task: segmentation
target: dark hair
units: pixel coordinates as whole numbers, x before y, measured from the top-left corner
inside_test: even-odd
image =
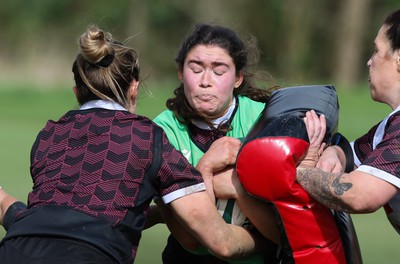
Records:
[[[384,25],[388,25],[388,29],[386,33],[389,40],[392,51],[394,51],[398,49],[400,49],[400,10],[397,10],[388,15],[384,21]]]
[[[264,76],[249,72],[247,68],[251,64],[250,59],[254,59],[254,64],[258,63],[259,53],[254,37],[250,37],[249,41],[245,44],[234,31],[228,28],[220,26],[214,26],[206,24],[198,24],[183,42],[175,60],[177,64],[178,69],[182,70],[186,58],[189,51],[198,45],[207,45],[216,46],[226,50],[233,60],[237,75],[242,71],[244,78],[240,86],[233,91],[234,96],[241,95],[246,96],[256,101],[265,102],[269,99],[272,89],[266,89],[257,87],[253,80],[254,78],[268,82],[271,80],[270,75]],[[172,111],[181,123],[185,124],[189,124],[192,119],[202,119],[210,124],[210,120],[196,110],[191,107],[185,96],[183,84],[182,84],[174,90],[175,97],[168,99],[166,103],[167,108]],[[274,89],[278,87],[271,87]]]
[[[194,47],[201,44],[205,45],[216,46],[225,49],[232,58],[234,62],[236,69],[237,74],[246,66],[248,61],[246,48],[242,40],[230,29],[219,26],[213,26],[204,24],[200,24],[195,26],[194,30],[182,44],[177,57],[175,60],[178,65],[178,67],[182,68],[187,55],[190,50]]]
[[[100,99],[117,102],[123,106],[127,105],[127,93],[133,80],[139,81],[139,64],[137,52],[131,48],[126,47],[121,43],[112,39],[112,35],[100,29],[93,25],[87,28],[85,33],[81,35],[79,39],[80,51],[73,64],[72,71],[74,75],[75,83],[78,90],[77,100],[81,104],[94,99]]]

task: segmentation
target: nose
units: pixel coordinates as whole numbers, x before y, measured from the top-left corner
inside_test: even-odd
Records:
[[[367,67],[369,68],[371,65],[371,57],[367,62]]]
[[[369,68],[371,66],[372,62],[372,60],[376,54],[376,52],[375,50],[367,62],[367,67]]]
[[[203,75],[202,76],[200,86],[204,88],[210,87],[212,83],[211,80],[210,73],[207,72],[209,71],[205,71]]]

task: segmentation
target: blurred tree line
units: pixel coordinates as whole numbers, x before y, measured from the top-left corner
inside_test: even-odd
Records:
[[[400,7],[398,0],[344,0],[340,1],[316,0],[189,0],[83,0],[13,0],[2,2],[0,10],[0,89],[6,83],[17,81],[45,86],[72,81],[71,66],[78,49],[76,42],[80,34],[84,32],[88,24],[95,24],[112,33],[115,38],[125,42],[139,51],[144,76],[161,80],[176,77],[174,59],[182,39],[192,29],[194,24],[202,22],[224,25],[232,28],[245,37],[250,34],[257,38],[259,47],[262,53],[260,65],[271,73],[280,84],[291,83],[300,84],[305,83],[330,82],[347,87],[351,87],[367,79],[368,72],[366,63],[373,51],[373,40],[385,16],[391,11]]]

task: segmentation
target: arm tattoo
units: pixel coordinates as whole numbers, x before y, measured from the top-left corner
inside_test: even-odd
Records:
[[[334,191],[336,195],[340,196],[344,194],[344,192],[349,190],[352,186],[352,184],[350,183],[340,183],[339,181],[342,174],[341,174],[334,178],[334,179],[331,186],[334,188]]]
[[[343,202],[342,197],[344,194],[352,188],[352,183],[346,182],[341,182],[341,179],[344,173],[330,173],[314,168],[309,168],[305,169],[303,168],[297,170],[297,180],[300,185],[305,189],[307,193],[323,205],[336,210],[340,211],[351,212],[351,210],[347,204]]]

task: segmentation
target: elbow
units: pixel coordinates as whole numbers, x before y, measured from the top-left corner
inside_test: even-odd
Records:
[[[366,214],[375,212],[377,209],[378,208],[363,205],[359,205],[352,204],[344,206],[346,212],[354,214]]]
[[[374,201],[369,200],[371,199],[366,199],[359,196],[359,197],[352,199],[347,203],[345,204],[345,208],[348,208],[348,210],[345,210],[351,213],[364,214],[373,213],[375,212],[383,206],[379,204],[378,204]]]
[[[203,248],[205,247],[210,253],[219,258],[224,259],[229,259],[233,258],[236,254],[235,250],[233,245],[229,245],[229,243],[223,243],[225,242],[217,243],[215,241],[208,243],[204,243],[204,246],[196,240],[193,239],[192,240],[190,236],[186,238],[180,238],[179,241],[182,247],[191,252],[195,254],[204,250]]]
[[[256,252],[254,247],[251,249],[247,247],[246,243],[240,245],[242,241],[240,240],[236,240],[227,239],[229,240],[220,241],[222,242],[215,245],[213,246],[215,247],[210,247],[209,250],[212,254],[221,259],[228,260],[238,259],[249,256],[250,254],[254,254]]]
[[[230,259],[235,258],[235,252],[227,244],[221,244],[220,246],[212,248],[209,249],[212,254],[217,257],[221,259]]]
[[[358,206],[353,206],[352,211],[354,213],[363,214],[367,214],[376,212],[380,207],[379,206],[363,204],[364,205]]]

